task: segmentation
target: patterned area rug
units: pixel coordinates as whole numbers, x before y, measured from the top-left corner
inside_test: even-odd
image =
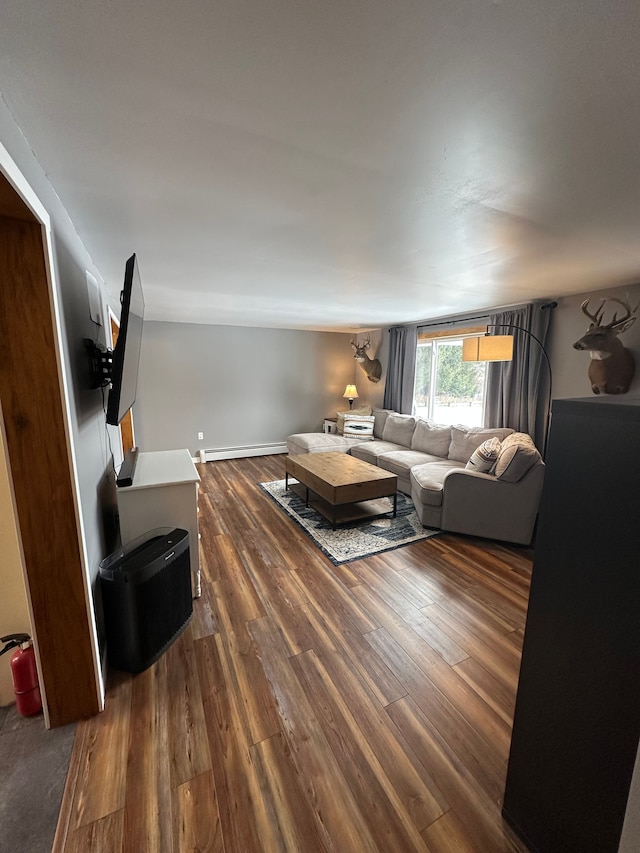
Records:
[[[410,543],[426,539],[441,531],[423,527],[414,509],[412,501],[401,492],[397,497],[397,518],[383,517],[350,522],[333,530],[332,524],[311,506],[307,507],[303,498],[290,489],[285,492],[285,480],[279,480],[259,484],[264,491],[303,529],[326,556],[336,565],[398,548]],[[382,499],[385,503],[382,508],[392,508],[390,499]],[[297,481],[290,478],[289,483],[295,485]]]

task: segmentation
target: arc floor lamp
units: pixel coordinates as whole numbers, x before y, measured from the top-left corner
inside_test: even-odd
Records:
[[[462,361],[471,362],[513,361],[514,336],[510,334],[491,335],[490,329],[507,329],[522,332],[537,343],[540,348],[549,372],[548,389],[545,417],[545,427],[541,452],[541,457],[545,459],[551,416],[552,382],[552,372],[549,357],[541,340],[526,328],[510,324],[488,324],[484,336],[465,338],[463,342]]]

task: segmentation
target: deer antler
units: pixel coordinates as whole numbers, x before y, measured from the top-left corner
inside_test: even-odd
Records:
[[[625,309],[626,313],[623,317],[617,320],[617,311],[614,315],[609,327],[613,329],[616,326],[623,323],[636,313],[636,312],[640,306],[640,300],[635,308],[631,308],[630,302],[628,296],[626,300],[622,300],[614,297],[609,298],[609,301],[618,303]]]
[[[581,308],[583,312],[592,322],[595,326],[599,326],[601,322],[603,313],[603,309],[606,301],[606,299],[602,299],[599,307],[596,311],[595,314],[591,314],[587,309],[590,299],[582,301]]]

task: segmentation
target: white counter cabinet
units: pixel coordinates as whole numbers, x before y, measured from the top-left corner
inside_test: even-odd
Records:
[[[118,487],[117,496],[122,544],[125,545],[151,530],[160,527],[182,528],[189,532],[191,573],[193,597],[198,598],[201,592],[200,585],[198,518],[198,491],[200,478],[188,449],[167,451],[139,452],[131,486]]]

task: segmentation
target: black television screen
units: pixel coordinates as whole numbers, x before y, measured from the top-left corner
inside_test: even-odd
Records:
[[[113,352],[111,386],[108,399],[106,423],[117,426],[134,403],[136,396],[139,359],[144,315],[144,300],[141,282],[135,253],[126,261],[124,285],[121,295],[121,311],[119,335]]]

